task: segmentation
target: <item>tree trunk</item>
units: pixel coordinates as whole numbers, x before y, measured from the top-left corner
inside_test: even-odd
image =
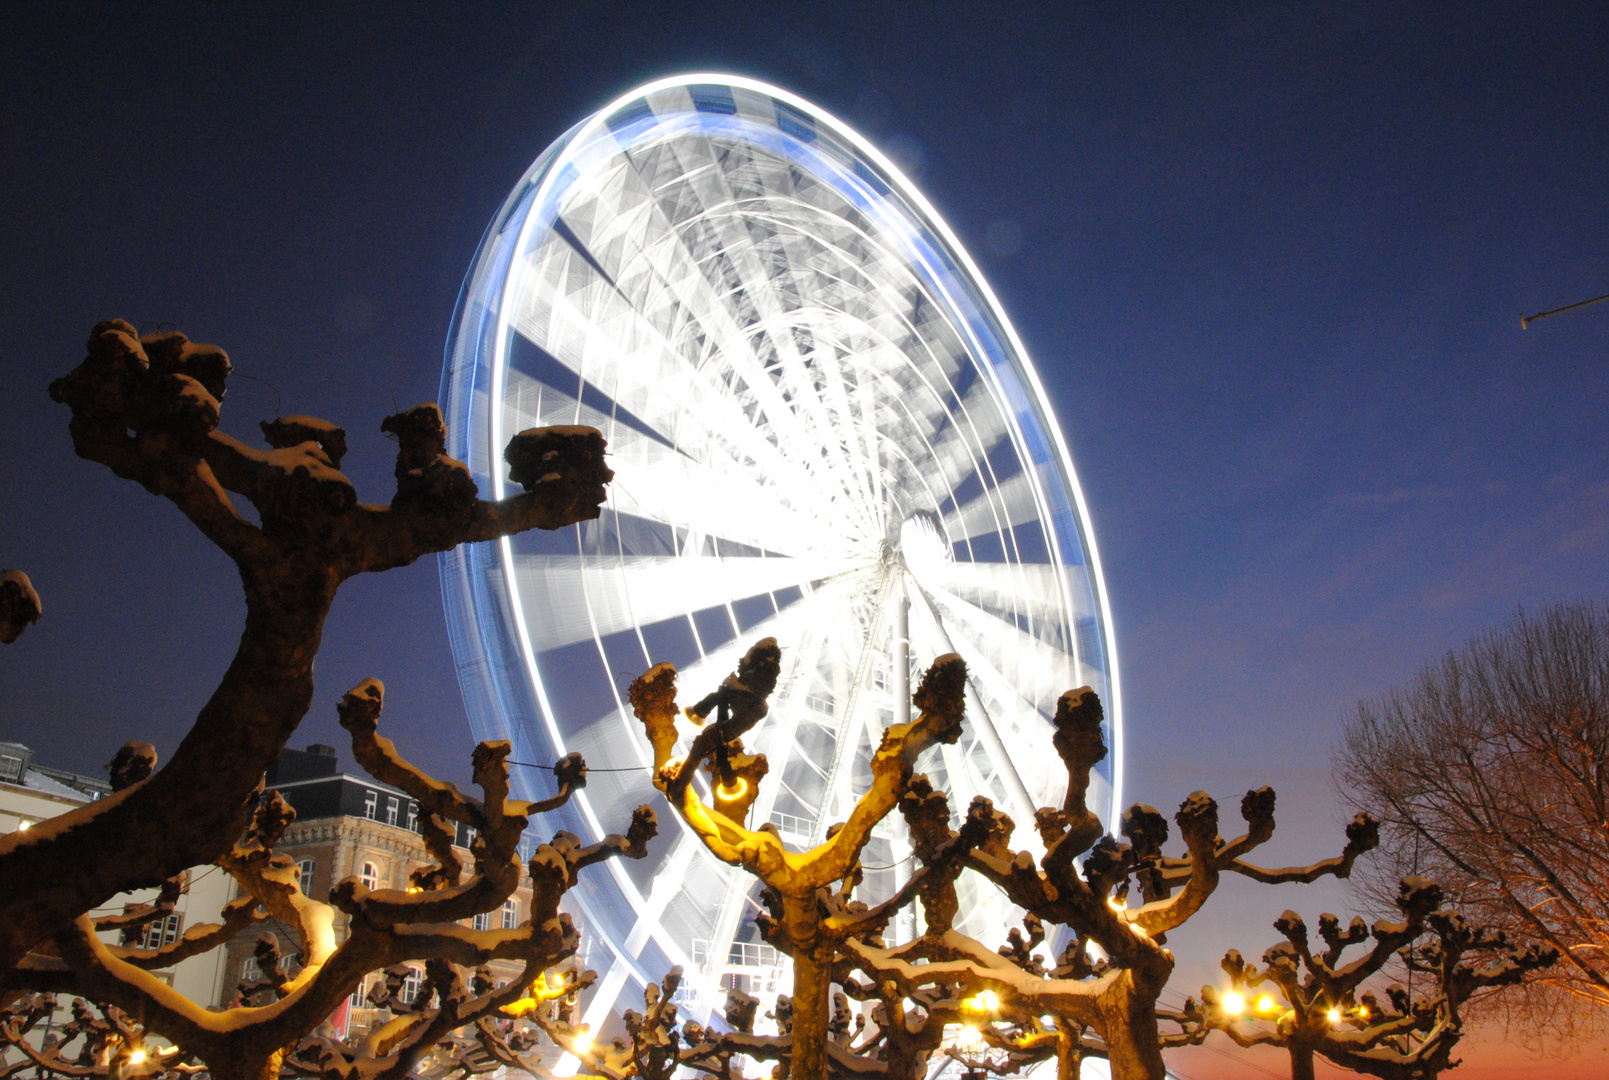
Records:
[[[826,1046],[831,1004],[830,998],[831,976],[830,960],[824,963],[817,950],[801,950],[794,956],[793,999],[794,1008],[791,1033],[792,1055],[789,1080],[826,1080],[828,1071]]]
[[[1112,1080],[1165,1080],[1166,1074],[1159,1044],[1159,1031],[1154,1009],[1156,995],[1143,992],[1135,984],[1135,971],[1130,970],[1099,998],[1098,1003],[1105,1029],[1103,1033],[1108,1049]]]
[[[793,1012],[791,1035],[791,1059],[787,1080],[827,1080],[828,1064],[826,1045],[831,1009],[831,968],[833,949],[824,939],[814,890],[805,898],[784,897],[784,916],[789,934],[794,943]]]
[[[1315,1060],[1313,1050],[1309,1047],[1292,1045],[1289,1049],[1291,1060],[1291,1074],[1292,1080],[1315,1080]]]
[[[1057,1080],[1080,1080],[1083,1051],[1081,1029],[1075,1028],[1068,1020],[1057,1018]]]

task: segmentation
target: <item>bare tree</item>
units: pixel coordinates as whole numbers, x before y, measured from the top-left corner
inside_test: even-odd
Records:
[[[1344,930],[1335,915],[1323,914],[1318,925],[1323,950],[1313,948],[1305,922],[1291,910],[1273,924],[1286,940],[1266,951],[1261,972],[1232,949],[1221,963],[1231,983],[1226,993],[1203,987],[1202,1026],[1222,1030],[1241,1047],[1267,1045],[1285,1048],[1291,1056],[1293,1080],[1313,1080],[1315,1056],[1348,1069],[1389,1080],[1430,1080],[1458,1064],[1450,1055],[1463,1035],[1464,1007],[1480,993],[1519,983],[1526,974],[1555,964],[1559,954],[1549,946],[1514,946],[1501,931],[1471,927],[1459,912],[1441,907],[1442,889],[1422,878],[1412,876],[1401,881],[1396,901],[1401,921],[1378,920],[1371,929],[1358,917]],[[1385,1003],[1366,984],[1396,961],[1421,977],[1416,994],[1397,982],[1385,987]],[[1373,944],[1362,954],[1346,960],[1347,949],[1368,944]]]
[[[1390,876],[1414,871],[1442,882],[1460,909],[1518,943],[1557,948],[1563,962],[1536,972],[1532,978],[1578,1006],[1574,1015],[1601,1023],[1609,1003],[1609,677],[1609,607],[1564,603],[1532,616],[1523,614],[1423,669],[1413,681],[1378,700],[1361,703],[1336,756],[1337,777],[1345,795],[1381,820],[1398,859],[1384,861],[1371,879],[1377,887],[1389,887]],[[1532,993],[1523,1004],[1528,1021],[1545,1015]]]
[[[72,991],[131,1016],[203,1061],[219,1078],[274,1077],[290,1048],[315,1029],[368,972],[410,960],[429,961],[431,1004],[398,1017],[362,1047],[307,1047],[326,1076],[401,1077],[435,1040],[519,998],[541,971],[575,952],[575,931],[557,905],[581,868],[612,855],[640,856],[655,827],[652,811],[641,807],[627,834],[588,846],[561,832],[530,861],[533,921],[519,928],[474,932],[458,922],[499,907],[520,882],[517,845],[530,816],[563,803],[586,776],[579,757],[555,765],[560,794],[536,805],[507,799],[507,743],[482,743],[473,758],[480,799],[468,797],[406,763],[376,731],[383,690],[373,679],[350,691],[339,709],[360,763],[420,801],[426,845],[437,862],[406,890],[369,890],[353,879],[338,884],[327,904],[301,894],[295,865],[273,848],[294,813],[276,794],[262,795],[261,778],[308,710],[324,620],[342,582],[358,574],[389,569],[459,544],[596,518],[610,474],[600,433],[586,428],[531,429],[513,437],[504,455],[523,493],[497,502],[481,501],[467,468],[444,454],[446,433],[436,406],[423,405],[388,418],[382,426],[398,443],[395,496],[387,507],[361,503],[340,468],[345,432],[325,421],[295,416],[261,424],[268,450],[255,450],[217,430],[230,364],[223,351],[170,333],[141,337],[124,321],[94,327],[83,363],[51,386],[52,397],[72,408],[70,429],[76,452],[168,499],[239,567],[247,608],[243,639],[222,681],[165,768],[147,743],[129,743],[111,763],[114,794],[0,839],[0,983],[14,1012],[22,992]],[[283,961],[272,938],[258,948],[263,977],[242,989],[243,1004],[219,1011],[184,998],[150,972],[215,947],[267,916],[290,928],[299,955]],[[192,927],[180,940],[156,950],[135,947],[138,930],[171,909],[181,872],[210,863],[231,874],[245,895],[224,910],[222,923]],[[39,615],[39,601],[23,574],[0,575],[0,638],[9,641]],[[483,991],[461,972],[492,959],[524,960],[526,977],[501,991]],[[89,913],[119,892],[161,886],[157,900],[121,915],[94,919]],[[477,829],[470,877],[449,842],[453,820]],[[333,932],[337,908],[349,918],[344,942]],[[24,1015],[0,1029],[26,1035]],[[235,504],[232,494],[251,503],[256,519]]]

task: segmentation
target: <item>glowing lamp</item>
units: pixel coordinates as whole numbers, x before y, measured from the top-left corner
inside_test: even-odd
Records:
[[[1236,1016],[1241,1015],[1245,1010],[1246,1005],[1244,997],[1240,993],[1231,991],[1225,994],[1221,1000],[1222,1009],[1227,1015]]]
[[[721,800],[729,802],[739,800],[746,794],[748,786],[747,780],[742,777],[736,777],[731,785],[723,783],[717,787],[716,792]]]
[[[1268,995],[1262,995],[1257,1002],[1257,1007],[1258,1011],[1265,1014],[1275,1011],[1277,1005],[1274,999]]]
[[[592,1049],[593,1039],[588,1029],[582,1028],[572,1036],[570,1043],[570,1052],[574,1055],[578,1056],[586,1054]]]
[[[1331,1024],[1337,1024],[1341,1021],[1342,1017],[1341,1011],[1336,1008],[1330,1008],[1327,1013],[1327,1018]]]
[[[128,1053],[127,1060],[128,1064],[134,1065],[138,1065],[144,1062],[147,1056],[145,1051],[141,1048],[135,1048]]]
[[[1360,1006],[1358,1009],[1358,1014],[1361,1019],[1367,1019],[1369,1015],[1369,1011],[1366,1007]]]

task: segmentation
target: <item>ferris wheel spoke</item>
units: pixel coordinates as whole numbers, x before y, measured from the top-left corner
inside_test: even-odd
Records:
[[[822,558],[690,558],[674,556],[593,557],[576,555],[535,555],[522,558],[515,569],[515,582],[524,606],[533,649],[543,652],[598,636],[607,636],[728,603],[765,596],[855,569],[848,561]]]
[[[988,534],[1003,534],[1021,525],[1042,520],[1035,480],[1030,473],[1023,471],[1015,474],[984,490],[972,499],[953,509],[944,516],[944,526],[952,541],[957,542]]]
[[[708,370],[678,363],[670,344],[654,340],[654,328],[638,317],[638,313],[618,298],[610,303],[619,309],[611,321],[639,328],[642,332],[631,336],[646,343],[631,353],[620,350],[617,334],[606,334],[593,317],[561,298],[552,298],[547,312],[523,313],[516,322],[517,331],[611,399],[616,400],[683,453],[718,466],[723,459],[737,464],[747,459],[803,502],[824,501],[813,461],[790,456],[781,447],[796,444],[779,439],[774,443],[755,427],[753,419],[725,388],[711,382]],[[802,438],[802,432],[792,432],[792,412],[779,408],[765,417],[792,438]]]
[[[1070,687],[1067,680],[1077,677],[1075,659],[1070,649],[1055,641],[1022,631],[1011,623],[940,589],[922,588],[921,593],[952,640],[967,647],[959,650],[969,664],[987,663],[983,676],[1002,701],[1021,700],[1027,708],[1048,716],[1054,712],[1056,696]]]
[[[1024,701],[986,658],[962,635],[951,633],[924,593],[918,590],[922,603],[912,603],[912,629],[930,648],[959,654],[968,666],[967,711],[972,733],[998,768],[1003,790],[1014,814],[1022,821],[1030,821],[1037,804],[1018,766],[1036,767],[1030,757],[1015,760],[1007,750],[1003,739],[1002,724],[1009,733],[1014,722],[1021,730],[1029,717],[1038,715],[1031,702]],[[947,746],[942,749],[952,782],[967,775],[958,749]]]
[[[713,534],[744,544],[782,553],[804,550],[820,550],[841,534],[832,529],[826,506],[816,503],[794,504],[778,484],[764,482],[754,470],[735,470],[722,476],[719,484],[710,483],[709,469],[678,451],[553,388],[522,376],[512,378],[506,406],[510,429],[579,422],[604,430],[610,444],[610,458],[617,475],[610,491],[611,503],[618,511],[652,521],[694,520]]]
[[[645,242],[621,261],[622,280],[631,279],[634,261],[645,261],[657,279],[673,286],[677,299],[709,334],[722,344],[721,357],[744,375],[745,381],[771,420],[791,439],[802,439],[807,433],[797,414],[801,407],[808,409],[813,403],[809,395],[788,403],[773,391],[764,358],[756,351],[754,324],[776,313],[768,303],[765,268],[754,262],[753,237],[745,230],[733,230],[736,215],[699,213],[677,221],[668,214],[663,200],[655,191],[642,212],[650,219],[645,229],[655,242]],[[723,258],[738,263],[737,279],[751,286],[741,298],[710,280]],[[740,323],[734,304],[745,300],[756,307],[757,319],[744,317]],[[727,204],[733,200],[722,170],[711,169],[712,182],[723,187]],[[628,154],[622,159],[634,170],[640,167]],[[787,337],[773,338],[784,348],[790,343]],[[652,182],[638,174],[644,185],[652,192]]]
[[[782,480],[803,468],[796,480],[802,487],[814,483],[813,462],[790,460],[758,432],[729,388],[712,379],[710,364],[690,363],[641,301],[622,291],[631,281],[612,283],[575,250],[549,245],[535,256],[533,268],[510,298],[513,324],[524,337],[637,416],[673,443],[697,454],[704,447],[731,447],[763,464]],[[666,266],[662,278],[675,300],[704,328],[699,333],[721,343],[720,354],[729,365],[754,359],[745,337],[696,266]],[[798,446],[804,434],[786,403],[767,391],[768,377],[750,362],[746,382],[764,398],[767,419]],[[671,237],[650,243],[649,249],[676,254],[681,246]]]
[[[946,564],[929,578],[924,572],[923,581],[930,587],[942,589],[963,601],[985,609],[1004,613],[1015,610],[1037,624],[1062,621],[1069,612],[1077,617],[1091,617],[1096,613],[1085,599],[1087,572],[1084,567],[1036,563],[1000,563],[960,561]]]

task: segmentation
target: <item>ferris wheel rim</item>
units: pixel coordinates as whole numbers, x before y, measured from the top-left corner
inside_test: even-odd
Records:
[[[681,87],[714,86],[746,90],[786,104],[832,132],[877,165],[892,192],[909,205],[942,244],[942,252],[955,259],[962,279],[1007,343],[1006,359],[1014,376],[1025,383],[1034,408],[1026,416],[1004,413],[1011,426],[1028,422],[1053,448],[1056,470],[1072,509],[1076,543],[1083,551],[1090,591],[1097,607],[1112,747],[1110,807],[1120,806],[1123,757],[1120,681],[1110,605],[1085,501],[1064,437],[1029,355],[985,277],[942,216],[901,170],[859,133],[824,110],[787,91],[753,79],[705,72],[663,78],[628,92],[572,128],[527,171],[527,180],[541,168],[540,183],[533,192],[517,188],[488,231],[489,239],[500,221],[522,196],[539,208],[549,199],[568,154],[588,150],[587,141],[603,131],[614,113],[657,92]],[[517,591],[516,558],[511,540],[499,541],[498,554],[508,588],[516,591],[511,614],[518,625],[522,656],[548,739],[559,748],[569,743],[557,721],[558,711],[551,705]],[[510,307],[500,304],[493,340],[495,370],[489,382],[496,396],[503,393],[509,369]],[[506,441],[504,401],[494,399],[484,437],[490,460],[499,460],[501,444]],[[530,231],[546,224],[545,212],[527,209],[511,250],[523,251]],[[639,910],[644,896],[612,860],[608,867],[624,898]],[[597,836],[605,831],[587,793],[580,792],[576,806]],[[994,398],[1005,399],[993,366],[979,362],[977,371],[990,381]],[[508,489],[501,468],[489,471],[494,496],[502,497]],[[1047,505],[1035,479],[1036,515],[1049,521]],[[479,251],[463,294],[468,296],[483,259]],[[1054,550],[1051,562],[1060,574],[1063,567],[1062,553]],[[618,709],[625,710],[617,687],[612,688]],[[619,958],[630,962],[613,941],[609,944]],[[456,334],[462,310],[454,318]]]

